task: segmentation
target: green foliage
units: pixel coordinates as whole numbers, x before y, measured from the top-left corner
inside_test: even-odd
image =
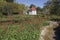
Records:
[[[18,4],[19,13],[20,12],[26,10],[26,8],[24,4]]]
[[[0,39],[3,40],[38,40],[39,38],[39,33],[40,31],[36,28],[32,26],[34,25],[30,25],[33,27],[27,26],[26,23],[23,30],[23,27],[20,25],[8,25],[7,24],[6,29],[5,31],[4,26],[0,26],[1,30],[0,31]],[[25,28],[25,26],[26,26],[26,27]],[[35,29],[34,30],[34,28],[35,28]]]
[[[16,13],[23,12],[25,9],[25,5],[21,4],[13,3],[8,3],[4,1],[3,1],[1,2],[0,3],[0,12],[3,13],[10,15],[14,14],[12,13]]]
[[[2,18],[0,19],[0,22],[1,22],[0,24],[0,38],[1,40],[39,40],[39,35],[40,35],[40,27],[42,27],[42,26],[47,26],[48,25],[48,22],[46,21],[42,18],[40,16],[30,16],[30,15],[28,16],[28,15],[16,16],[15,18],[14,16],[10,16],[10,17]],[[14,23],[10,24],[10,22],[13,22],[17,20],[18,21],[18,24]],[[4,24],[1,21],[6,22]],[[26,16],[26,17],[23,17],[23,16]],[[11,21],[9,22],[9,21]],[[21,22],[19,23],[19,22]],[[9,23],[7,24],[7,23]],[[9,19],[10,19],[10,20]],[[43,20],[42,19],[43,19]],[[44,20],[44,21],[43,21]],[[7,22],[8,21],[8,22]],[[37,22],[36,21],[37,21]],[[1,24],[2,23],[2,24]],[[8,25],[9,24],[9,25]]]
[[[1,1],[6,1],[4,0],[0,0]]]
[[[0,11],[0,17],[4,17],[1,15],[3,15]]]
[[[10,15],[13,13],[13,7],[11,5],[7,4],[2,8],[2,12],[7,14]]]
[[[60,15],[60,10],[59,12],[60,8],[60,1],[58,0],[50,0],[52,1],[49,0],[46,4],[46,8],[49,10],[50,14],[55,15]]]
[[[37,7],[36,9],[38,14],[41,14],[42,10],[40,7]]]
[[[22,19],[23,21],[21,23],[17,25],[16,23],[16,25],[14,24],[4,25],[6,24],[0,25],[0,39],[3,40],[39,40],[40,29],[40,25],[38,24],[33,24],[32,22],[28,22],[32,20],[35,21],[38,19],[34,20],[35,18],[34,16],[34,19],[30,17],[32,19],[29,19],[29,17],[24,17],[22,18],[20,18],[20,22],[21,20]],[[19,19],[18,16],[17,18]],[[24,21],[24,19],[25,19],[25,20]]]
[[[44,26],[50,25],[49,24],[49,22],[45,21],[43,21],[41,25]]]
[[[6,2],[4,1],[0,1],[0,13],[2,13],[2,9],[6,4]]]
[[[14,2],[14,0],[5,0],[8,2]]]

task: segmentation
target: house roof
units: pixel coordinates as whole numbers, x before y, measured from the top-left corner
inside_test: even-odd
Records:
[[[37,8],[34,7],[30,8],[30,10],[37,10],[35,9]]]

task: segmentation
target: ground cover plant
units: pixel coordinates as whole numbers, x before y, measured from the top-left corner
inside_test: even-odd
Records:
[[[39,35],[40,35],[40,29],[43,26],[49,25],[49,23],[48,22],[46,22],[47,20],[41,17],[38,16],[27,16],[27,17],[22,17],[22,16],[21,17],[17,17],[17,18],[15,17],[15,19],[14,18],[11,18],[9,16],[10,20],[8,18],[4,18],[0,20],[0,40],[39,40]],[[12,22],[10,23],[10,22]],[[3,20],[3,21],[2,21]],[[13,21],[12,20],[13,20]],[[15,21],[14,21],[15,20]],[[17,21],[18,21],[18,22]],[[4,23],[5,22],[5,23]],[[42,25],[43,24],[43,25]]]

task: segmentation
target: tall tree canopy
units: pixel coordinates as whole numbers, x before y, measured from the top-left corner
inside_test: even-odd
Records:
[[[14,2],[14,0],[5,0],[8,2]]]
[[[24,11],[25,9],[25,5],[21,4],[13,3],[15,2],[8,0],[6,3],[6,0],[2,1],[0,1],[0,13],[5,13],[3,14],[11,15],[13,13],[19,13]]]
[[[33,7],[31,6],[36,7],[33,3],[32,5],[31,3],[30,8],[31,8]]]
[[[60,15],[60,10],[59,12],[60,8],[60,0],[49,0],[46,4],[45,6],[47,7],[48,10],[49,8],[50,14],[59,15]]]
[[[41,14],[42,13],[42,9],[39,7],[37,7],[36,10],[38,14]]]

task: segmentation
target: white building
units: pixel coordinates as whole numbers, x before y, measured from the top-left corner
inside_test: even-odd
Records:
[[[37,15],[36,8],[37,7],[33,6],[29,9],[29,15]]]

